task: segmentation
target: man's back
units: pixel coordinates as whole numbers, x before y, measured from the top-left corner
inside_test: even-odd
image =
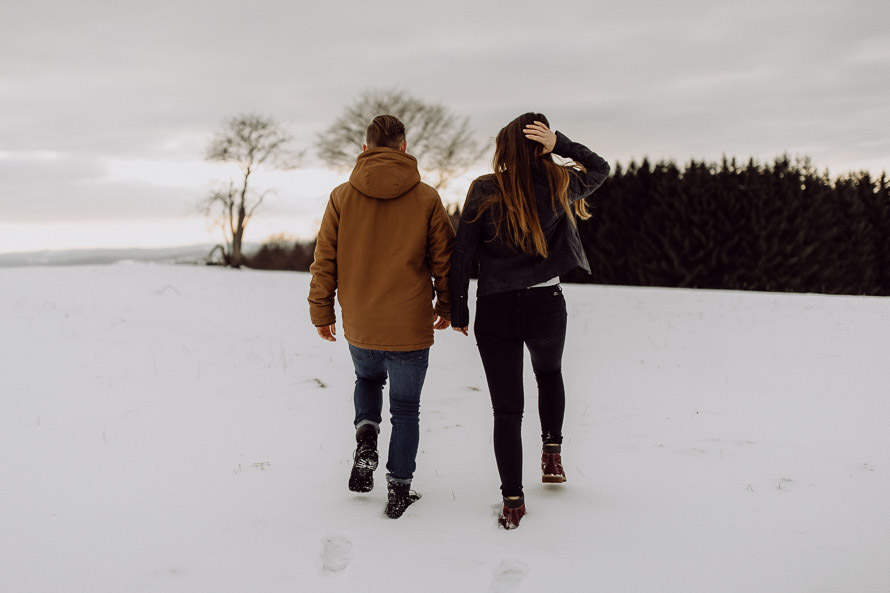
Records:
[[[346,339],[352,344],[367,349],[402,351],[426,348],[432,345],[434,315],[449,317],[447,282],[454,233],[438,194],[433,188],[421,182],[415,157],[391,148],[374,148],[361,153],[349,181],[337,187],[332,193],[319,234],[310,293],[311,314],[314,325],[332,323],[334,290],[339,291]],[[435,312],[432,301],[438,296]]]

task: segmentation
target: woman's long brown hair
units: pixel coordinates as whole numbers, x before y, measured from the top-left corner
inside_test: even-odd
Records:
[[[548,257],[548,246],[539,220],[534,187],[534,178],[542,174],[547,178],[554,211],[562,207],[574,226],[575,222],[567,192],[571,175],[584,168],[579,164],[572,162],[565,166],[555,163],[550,154],[543,154],[543,145],[524,136],[524,127],[537,121],[549,126],[547,118],[541,113],[526,113],[513,120],[498,133],[493,161],[493,169],[499,192],[487,198],[480,208],[477,220],[488,208],[496,213],[495,218],[498,235],[504,232],[511,243],[525,253]],[[584,220],[591,217],[584,200],[575,202],[575,215]]]

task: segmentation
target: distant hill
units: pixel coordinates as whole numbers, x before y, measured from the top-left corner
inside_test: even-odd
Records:
[[[209,244],[151,249],[83,249],[73,250],[21,252],[0,254],[0,267],[15,267],[49,265],[58,266],[81,265],[112,264],[130,261],[183,264],[206,264],[206,258],[213,246]],[[253,251],[255,246],[247,246],[244,251]]]

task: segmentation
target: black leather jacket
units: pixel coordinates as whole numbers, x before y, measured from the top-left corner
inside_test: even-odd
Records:
[[[579,267],[590,273],[589,265],[576,227],[562,208],[553,209],[549,188],[546,179],[536,180],[535,190],[539,219],[548,244],[549,257],[526,254],[497,236],[497,229],[489,209],[477,220],[473,221],[484,198],[499,190],[494,176],[490,174],[476,179],[469,189],[462,213],[451,263],[449,282],[451,298],[451,323],[453,327],[466,327],[469,323],[467,296],[469,280],[475,271],[478,275],[477,296],[522,289],[551,279]],[[568,192],[569,201],[573,203],[592,194],[608,177],[610,167],[604,159],[581,144],[573,142],[560,132],[556,132],[557,140],[552,153],[564,157],[571,158],[585,167],[586,173],[572,176]]]

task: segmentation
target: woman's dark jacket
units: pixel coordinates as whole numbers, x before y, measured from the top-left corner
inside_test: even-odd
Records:
[[[469,280],[474,271],[478,273],[477,295],[481,296],[525,288],[546,281],[580,267],[589,273],[590,269],[577,229],[565,211],[559,204],[554,208],[547,180],[543,173],[535,181],[535,194],[540,223],[548,245],[549,257],[527,254],[505,241],[504,233],[498,234],[494,218],[498,207],[488,208],[477,220],[477,214],[485,198],[499,191],[495,176],[491,174],[477,178],[470,187],[462,212],[452,259],[449,280],[451,299],[451,323],[453,327],[467,327],[469,323],[467,296]],[[569,158],[585,166],[586,172],[570,176],[568,198],[571,204],[592,194],[607,178],[610,168],[605,160],[581,144],[573,142],[560,132],[556,132],[557,139],[552,153]]]

